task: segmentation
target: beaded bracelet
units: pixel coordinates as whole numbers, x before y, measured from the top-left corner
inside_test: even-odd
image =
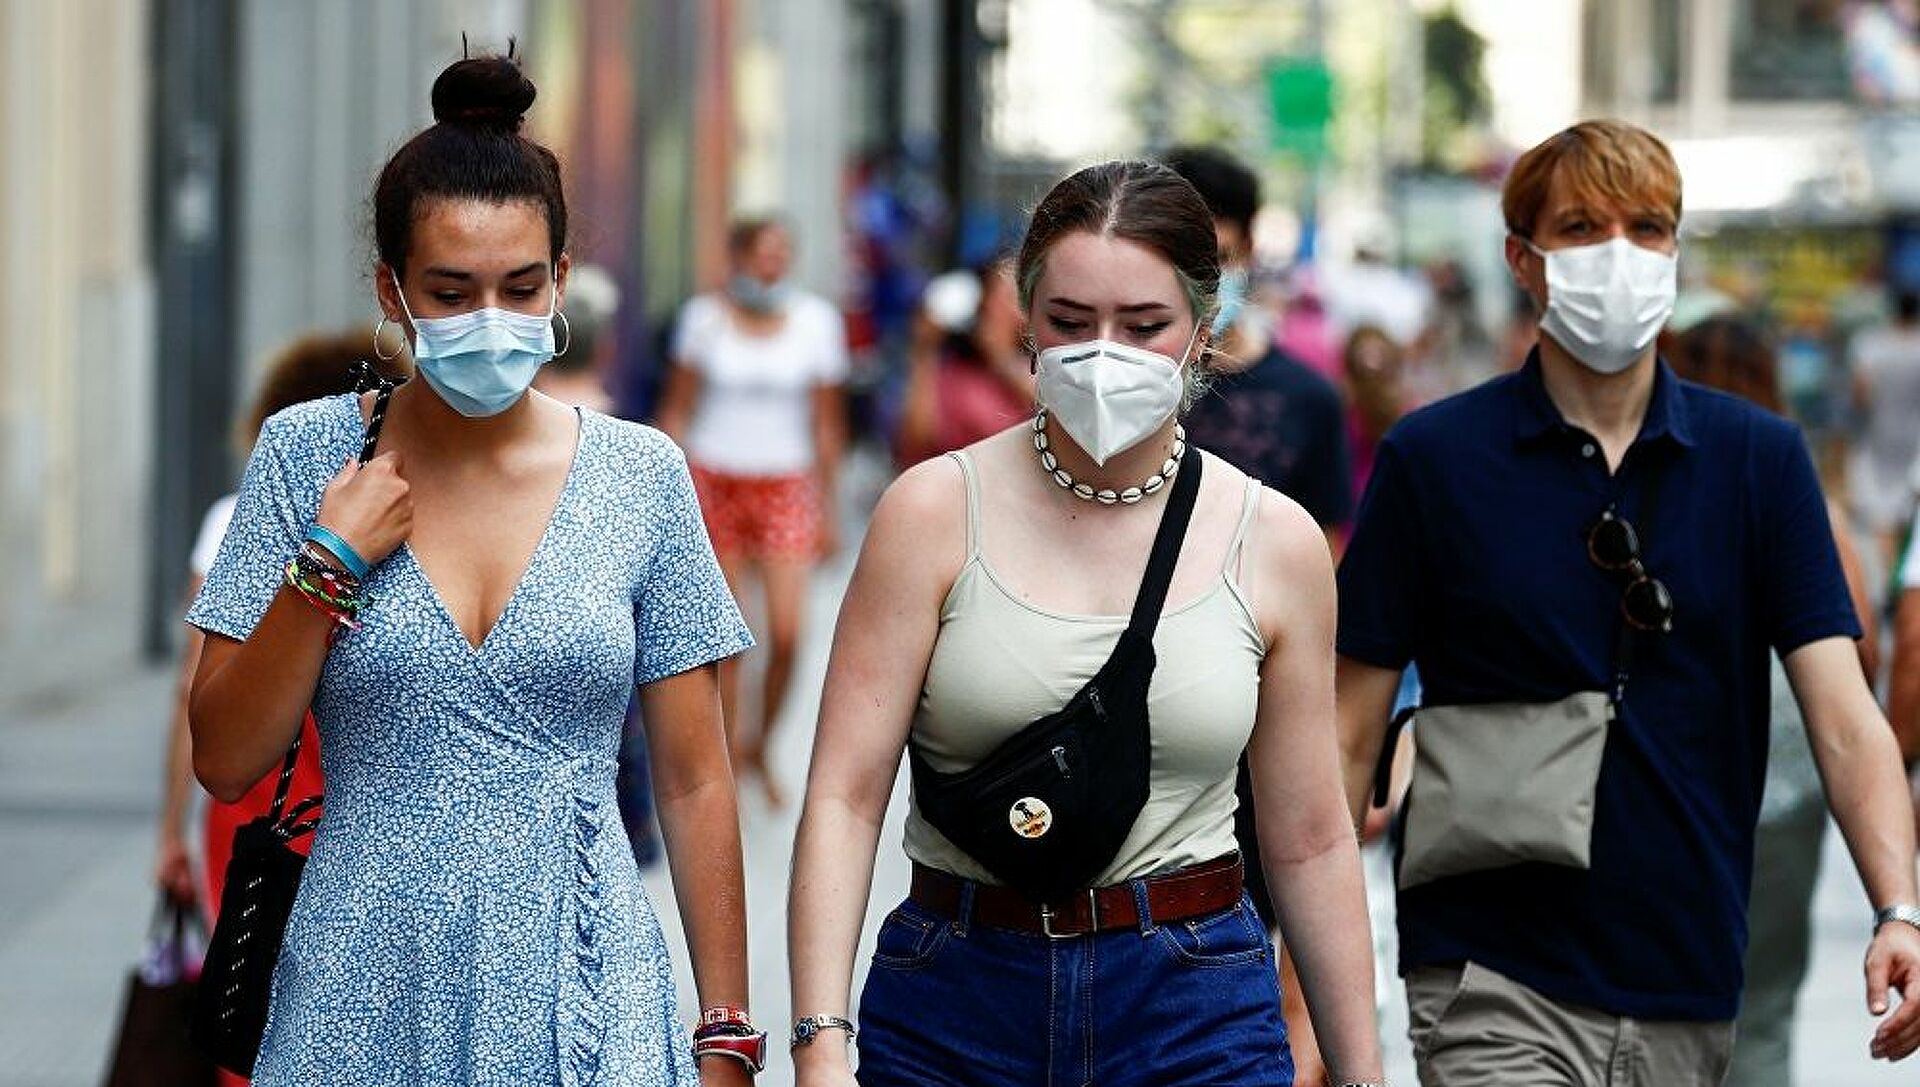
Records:
[[[351,545],[333,531],[317,523],[306,532],[305,540],[318,545],[334,556],[356,578],[365,579],[370,571],[370,566]]]
[[[336,590],[334,594],[357,597],[361,594],[362,580],[342,569],[324,549],[310,543],[304,543],[295,557],[302,579],[321,582],[327,587]]]
[[[363,605],[363,594],[359,580],[302,552],[292,560],[294,575],[293,583],[295,588],[317,596],[339,610],[358,612]]]
[[[316,578],[302,568],[302,556],[296,556],[285,567],[285,582],[304,600],[335,623],[328,640],[329,647],[345,630],[359,630],[360,624],[357,617],[365,601],[357,593],[357,583],[350,592],[341,580],[329,581],[324,574]]]

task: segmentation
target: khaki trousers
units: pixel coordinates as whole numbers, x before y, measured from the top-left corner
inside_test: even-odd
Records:
[[[1734,1031],[1731,1022],[1642,1021],[1553,1000],[1471,961],[1463,967],[1419,967],[1407,977],[1410,1032],[1420,1084],[1431,1087],[1719,1087],[1727,1073]]]

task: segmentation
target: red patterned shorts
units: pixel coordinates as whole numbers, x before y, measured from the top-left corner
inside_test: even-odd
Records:
[[[763,476],[734,475],[691,465],[692,478],[705,524],[717,554],[724,558],[813,560],[820,548],[823,511],[817,480],[810,474]]]

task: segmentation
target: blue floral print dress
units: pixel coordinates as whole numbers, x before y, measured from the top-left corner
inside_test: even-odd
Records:
[[[328,655],[314,701],[325,781],[325,807],[275,972],[269,1023],[254,1082],[261,1087],[288,1085],[679,1085],[696,1083],[663,935],[640,881],[616,804],[616,753],[632,688],[739,653],[752,644],[703,530],[684,457],[666,437],[651,429],[581,410],[577,451],[550,521],[502,615],[477,648],[468,642],[405,544],[369,575],[363,629],[343,637]],[[187,621],[208,632],[245,640],[269,606],[288,560],[315,518],[325,482],[359,449],[363,429],[358,401],[349,394],[301,404],[269,419],[248,465],[230,530]]]

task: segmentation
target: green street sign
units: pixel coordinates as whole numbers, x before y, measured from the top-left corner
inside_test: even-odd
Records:
[[[1270,62],[1265,73],[1272,118],[1271,142],[1274,150],[1316,159],[1325,153],[1327,128],[1333,112],[1334,84],[1332,73],[1320,59],[1284,59]]]

